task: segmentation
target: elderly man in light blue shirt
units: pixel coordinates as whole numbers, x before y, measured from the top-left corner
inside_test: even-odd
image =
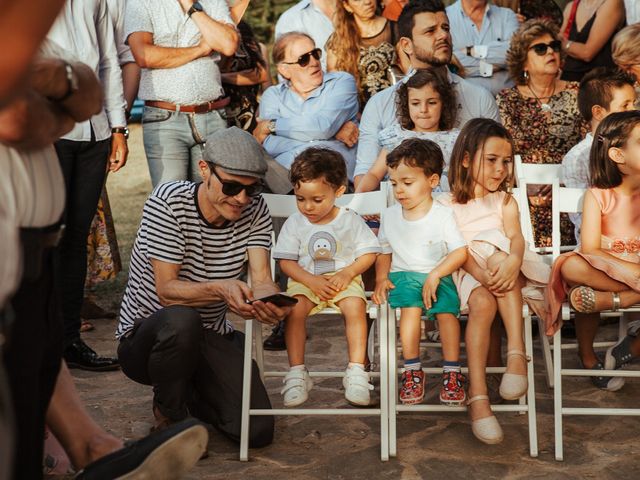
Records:
[[[519,24],[515,13],[510,9],[489,4],[487,0],[459,0],[445,9],[449,19],[453,40],[453,48],[454,52],[466,70],[466,78],[470,81],[489,90],[495,96],[503,89],[514,85],[506,69],[506,53],[509,47],[511,37],[518,28]]]
[[[325,44],[334,29],[332,19],[335,13],[335,0],[302,0],[284,12],[279,18],[275,27],[275,38],[276,40],[285,33],[292,32],[302,32],[308,34],[313,40],[316,46],[323,51],[323,56],[321,60],[323,69],[326,69],[326,57]]]
[[[409,3],[404,9],[398,21],[401,48],[406,52],[411,61],[412,69],[404,79],[405,82],[416,70],[428,68],[441,70],[443,75],[447,75],[456,92],[458,103],[457,127],[462,127],[468,120],[478,117],[490,118],[500,122],[500,117],[494,97],[486,90],[448,71],[447,66],[451,60],[452,46],[449,22],[441,1]],[[398,83],[374,95],[366,105],[361,120],[356,165],[354,173],[354,182],[357,187],[361,177],[366,173],[376,160],[381,148],[378,142],[378,135],[381,130],[397,122],[396,113],[395,94]]]
[[[262,97],[260,107],[260,120],[254,132],[255,137],[278,163],[289,169],[297,154],[312,146],[321,146],[333,149],[342,154],[346,162],[349,178],[353,179],[358,128],[355,122],[359,107],[355,79],[345,72],[323,73],[320,63],[321,51],[307,34],[300,32],[289,32],[278,39],[273,50],[273,58],[279,73],[286,81],[266,90]]]

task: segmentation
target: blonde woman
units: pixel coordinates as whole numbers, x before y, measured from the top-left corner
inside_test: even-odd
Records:
[[[640,82],[640,23],[636,23],[628,26],[621,30],[614,38],[612,44],[612,57],[617,66],[631,74],[636,78],[636,83]]]

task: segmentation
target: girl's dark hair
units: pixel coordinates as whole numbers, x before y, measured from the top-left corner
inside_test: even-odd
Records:
[[[405,82],[397,88],[396,95],[396,114],[398,121],[403,129],[412,130],[415,126],[409,115],[408,89],[413,87],[417,89],[429,85],[439,94],[442,105],[442,109],[438,127],[441,130],[448,130],[452,129],[456,122],[458,110],[457,96],[455,91],[449,82],[446,76],[431,69],[420,69]]]
[[[260,65],[266,68],[266,60],[263,58],[259,43],[254,34],[249,24],[242,20],[238,23],[237,27],[241,37],[241,42],[246,48],[246,52],[252,61],[251,63],[255,65]],[[239,48],[237,53],[240,53],[243,49]]]
[[[505,127],[492,119],[482,118],[475,118],[466,123],[462,129],[454,145],[451,156],[448,175],[451,190],[455,203],[465,204],[474,198],[475,181],[473,177],[473,164],[477,151],[483,152],[485,142],[492,137],[502,138],[510,143],[513,153],[514,147],[512,137]],[[513,170],[497,189],[503,191],[510,191],[513,181]],[[464,166],[464,158],[468,155],[469,163],[468,167]]]
[[[640,111],[633,110],[624,112],[612,113],[603,119],[596,130],[590,153],[589,169],[590,173],[590,183],[592,187],[604,189],[613,188],[620,185],[623,179],[623,175],[620,171],[619,167],[609,156],[609,149],[613,147],[624,147],[634,128],[640,124]]]
[[[301,182],[306,182],[321,179],[336,189],[347,184],[347,178],[346,163],[343,156],[338,152],[329,148],[311,147],[300,153],[295,159],[290,168],[289,177],[291,184],[295,187]]]

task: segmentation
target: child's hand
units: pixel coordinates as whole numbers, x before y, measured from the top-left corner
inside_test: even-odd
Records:
[[[437,288],[440,282],[440,277],[432,272],[433,273],[429,274],[423,286],[422,293],[423,301],[427,310],[432,307],[433,302],[437,301]]]
[[[337,288],[337,292],[342,291],[346,289],[353,279],[350,274],[342,270],[329,277],[329,282]]]
[[[510,255],[502,262],[490,270],[489,268],[489,278],[488,283],[489,289],[493,292],[503,293],[511,290],[515,287],[517,279],[519,275],[521,264],[517,257]]]
[[[321,275],[315,275],[312,281],[310,281],[308,286],[321,300],[325,301],[334,298],[336,294],[340,291],[335,285],[330,282],[329,278]]]
[[[376,282],[374,293],[372,295],[372,300],[374,303],[379,305],[385,303],[387,300],[387,293],[390,289],[394,289],[395,285],[387,278]]]

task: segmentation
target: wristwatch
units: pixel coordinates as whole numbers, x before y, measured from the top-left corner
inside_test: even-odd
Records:
[[[126,140],[127,139],[129,138],[129,129],[126,127],[115,127],[111,129],[112,134],[123,134]]]
[[[270,134],[276,134],[276,121],[274,120],[270,120],[267,125],[268,131],[269,129]]]
[[[195,1],[190,8],[187,13],[189,17],[193,16],[191,15],[197,12],[203,12],[204,10],[201,4],[197,1]]]

